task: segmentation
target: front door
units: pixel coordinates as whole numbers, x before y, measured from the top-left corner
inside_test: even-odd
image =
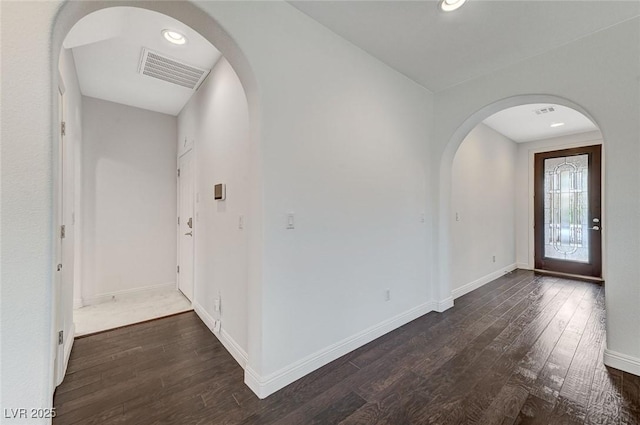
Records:
[[[602,250],[601,245],[602,226],[601,213],[601,145],[590,146],[535,154],[535,197],[534,201],[535,221],[535,269],[565,273],[597,278],[601,277]]]
[[[194,235],[195,220],[193,212],[194,210],[194,188],[192,157],[192,151],[189,151],[179,158],[178,193],[179,202],[178,233],[179,250],[178,267],[178,288],[191,302],[193,299]]]

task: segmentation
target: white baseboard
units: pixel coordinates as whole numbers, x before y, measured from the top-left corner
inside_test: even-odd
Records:
[[[455,299],[472,291],[479,288],[488,283],[518,268],[518,266],[514,263],[493,272],[473,281],[453,290],[452,293],[452,297]]]
[[[245,350],[227,333],[225,329],[221,328],[221,342],[242,368],[245,369],[248,363],[248,356]]]
[[[265,398],[272,393],[267,394],[263,389],[262,379],[248,364],[245,369],[244,380],[245,384],[261,399]]]
[[[527,263],[517,263],[516,266],[517,269],[526,270],[533,270],[534,268]]]
[[[441,313],[453,307],[454,305],[454,299],[453,297],[449,297],[445,299],[437,302],[435,306],[434,310],[440,313]]]
[[[137,288],[106,293],[82,299],[83,303],[83,306],[93,305],[107,302],[115,298],[122,297],[135,296],[142,293],[174,288],[176,284],[175,282],[153,285]]]
[[[314,353],[264,377],[262,377],[249,366],[245,367],[245,382],[249,387],[259,398],[263,399],[289,384],[336,359],[417,318],[434,310],[436,303],[432,302],[427,302],[351,336]]]
[[[66,341],[64,343],[64,363],[63,370],[64,368],[63,376],[63,380],[66,373],[67,369],[73,344],[75,339],[74,337],[75,333],[75,325],[76,324],[72,323],[71,330],[67,336],[65,337]]]
[[[609,349],[605,349],[603,357],[604,363],[606,365],[626,372],[640,377],[640,358],[629,356]]]
[[[223,329],[219,333],[214,331],[214,323],[215,319],[198,303],[194,300],[193,306],[196,313],[234,358],[243,369],[246,368],[248,361],[248,356],[245,350]]]

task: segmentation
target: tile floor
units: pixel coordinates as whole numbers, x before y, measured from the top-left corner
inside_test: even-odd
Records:
[[[79,336],[132,324],[185,311],[192,309],[191,302],[180,292],[173,288],[164,288],[142,293],[119,296],[108,302],[87,306],[74,310],[75,335]]]

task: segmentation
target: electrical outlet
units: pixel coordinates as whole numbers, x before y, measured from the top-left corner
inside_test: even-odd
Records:
[[[287,214],[286,229],[291,230],[291,229],[295,229],[295,221],[294,214],[295,213],[291,212]]]
[[[240,230],[244,229],[244,216],[240,214],[238,223],[238,227]]]
[[[214,311],[216,312],[220,312],[221,306],[221,302],[220,298],[216,298],[214,301]]]
[[[494,254],[492,257],[492,262],[495,263],[496,261],[496,257]]]
[[[460,221],[460,215],[457,211],[455,214],[455,221]]]
[[[391,297],[390,290],[390,289],[386,289],[385,292],[385,301],[389,302]]]
[[[214,320],[214,332],[220,332],[221,326],[221,321],[219,320]]]

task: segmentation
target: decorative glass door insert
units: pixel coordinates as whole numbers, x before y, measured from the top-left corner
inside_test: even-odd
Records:
[[[589,262],[589,236],[587,228],[589,224],[588,211],[588,155],[577,155],[565,157],[544,159],[545,183],[545,257],[583,262]]]

